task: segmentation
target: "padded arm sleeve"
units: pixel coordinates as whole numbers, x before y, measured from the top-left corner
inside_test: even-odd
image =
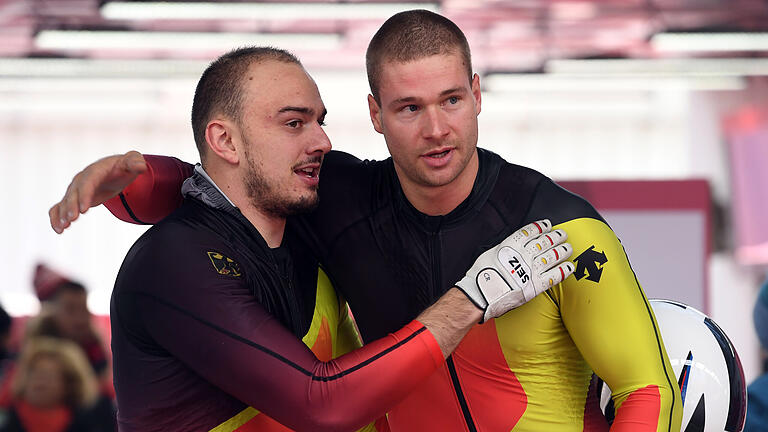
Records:
[[[181,185],[186,178],[192,175],[194,166],[175,158],[165,156],[143,155],[149,169],[139,176],[119,194],[104,203],[108,210],[116,217],[126,222],[137,224],[153,224],[161,220],[180,206],[183,199],[181,192]]]

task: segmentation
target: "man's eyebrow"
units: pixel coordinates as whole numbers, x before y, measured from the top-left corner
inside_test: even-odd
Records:
[[[314,108],[305,107],[287,106],[278,110],[278,113],[291,112],[296,112],[312,116],[315,112]],[[319,118],[324,118],[327,114],[327,109],[323,108],[323,110]]]
[[[408,96],[410,97],[405,97],[397,99],[391,102],[389,106],[393,107],[397,105],[405,104],[419,101],[420,99],[416,97]],[[465,92],[465,87],[461,86],[456,87],[452,88],[440,92],[439,96],[442,97],[452,94],[461,93]]]
[[[414,97],[402,97],[404,98],[400,98],[393,101],[388,106],[393,107],[397,105],[405,104],[418,101],[418,98]]]
[[[451,94],[460,93],[464,91],[465,91],[465,87],[461,86],[445,90],[440,93],[440,96],[445,96]]]
[[[278,113],[289,112],[297,112],[311,115],[312,114],[314,113],[314,109],[307,107],[285,106],[278,110]]]

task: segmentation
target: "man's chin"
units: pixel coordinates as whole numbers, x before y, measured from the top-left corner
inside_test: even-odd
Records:
[[[418,176],[419,180],[418,183],[429,188],[436,187],[442,187],[451,184],[459,176],[460,172],[446,170],[443,172],[438,173],[432,172],[421,172]]]
[[[319,203],[319,197],[317,193],[310,194],[312,195],[303,196],[291,201],[286,200],[282,200],[278,202],[274,202],[261,206],[263,210],[275,216],[284,217],[288,217],[308,213],[314,211],[317,207]]]
[[[302,214],[309,213],[313,211],[318,207],[319,203],[319,197],[315,194],[313,198],[296,202],[293,213],[290,215],[297,215]]]

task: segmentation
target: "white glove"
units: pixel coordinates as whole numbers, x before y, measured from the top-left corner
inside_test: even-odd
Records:
[[[552,227],[550,220],[541,220],[532,223],[516,231],[499,244],[479,256],[464,278],[456,284],[470,299],[477,306],[485,312],[482,322],[499,316],[526,303],[542,292],[561,282],[573,273],[575,266],[566,260],[571,256],[573,249],[569,243],[564,243],[568,236],[560,229],[550,232]]]

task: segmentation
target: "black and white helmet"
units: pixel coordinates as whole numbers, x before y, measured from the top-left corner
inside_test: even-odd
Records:
[[[694,308],[675,301],[650,299],[652,307],[661,331],[664,344],[681,391],[683,405],[682,432],[738,432],[743,431],[746,413],[746,387],[742,366],[735,348],[724,332],[713,320]],[[610,401],[610,389],[603,385],[601,400],[601,406],[609,419],[613,418],[613,405]]]

